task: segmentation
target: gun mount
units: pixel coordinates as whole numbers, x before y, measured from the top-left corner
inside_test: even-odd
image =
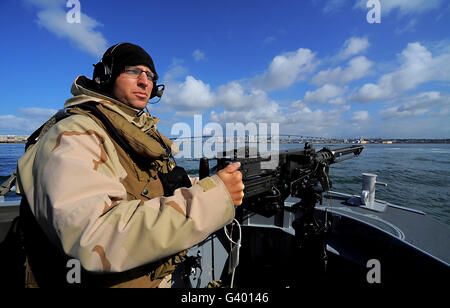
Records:
[[[297,260],[295,270],[304,281],[313,282],[321,281],[325,275],[327,264],[326,242],[332,221],[327,220],[323,223],[319,223],[314,216],[314,208],[319,201],[322,205],[322,193],[331,190],[332,184],[329,178],[329,165],[359,156],[364,148],[363,146],[351,146],[332,149],[325,147],[316,152],[311,143],[306,143],[303,150],[290,150],[264,156],[249,157],[249,149],[241,149],[235,150],[226,158],[227,153],[223,153],[224,157],[218,159],[217,169],[222,169],[232,162],[239,161],[241,165],[240,169],[245,187],[243,204],[237,210],[237,217],[243,209],[266,217],[270,217],[283,211],[290,211],[295,213],[295,219],[291,224],[295,231],[296,255]],[[284,202],[289,195],[302,200],[290,207],[285,207]]]

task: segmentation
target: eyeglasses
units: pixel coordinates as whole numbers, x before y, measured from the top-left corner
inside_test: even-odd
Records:
[[[125,67],[124,72],[125,73],[129,76],[133,78],[139,78],[139,75],[140,77],[142,73],[145,73],[146,77],[147,77],[148,81],[153,82],[157,80],[157,76],[155,79],[155,75],[150,71],[146,71],[142,70],[137,67]]]

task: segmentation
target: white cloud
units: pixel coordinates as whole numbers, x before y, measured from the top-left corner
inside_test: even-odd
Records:
[[[36,107],[32,107],[28,108],[19,108],[18,113],[31,117],[41,119],[45,119],[49,118],[54,115],[57,111],[56,109],[48,109]]]
[[[318,63],[314,58],[315,56],[310,49],[301,48],[294,52],[289,52],[278,55],[272,60],[267,71],[263,74],[255,77],[252,82],[254,87],[266,90],[271,90],[285,88],[289,87],[296,82],[300,81],[305,73],[311,73],[315,68]]]
[[[434,58],[428,49],[416,41],[415,43],[409,43],[405,49],[401,52],[400,59],[401,65],[399,69],[390,73],[381,76],[376,84],[370,83],[364,85],[357,91],[350,96],[350,99],[363,103],[383,99],[396,97],[404,92],[417,88],[417,86],[426,82],[440,80],[450,80],[450,69],[448,65],[450,58],[450,54],[443,54]]]
[[[183,60],[175,59],[163,79],[166,86],[166,90],[164,96],[164,106],[169,106],[172,110],[178,110],[177,115],[189,115],[193,112],[202,112],[214,107],[219,106],[223,107],[227,113],[221,114],[215,113],[215,117],[227,117],[231,115],[237,110],[245,110],[251,107],[253,109],[261,107],[261,109],[275,103],[269,99],[266,92],[260,89],[254,88],[246,88],[238,81],[232,81],[218,87],[214,91],[208,84],[189,75],[184,77],[184,81],[179,81],[180,77],[187,74],[187,70],[183,65]]]
[[[365,51],[370,45],[367,38],[363,37],[353,37],[345,41],[345,42],[343,47],[339,53],[337,58],[344,59],[359,54]]]
[[[368,121],[370,117],[368,111],[357,111],[353,112],[353,115],[350,121],[353,122],[363,122]]]
[[[217,102],[215,93],[211,89],[210,85],[188,74],[188,70],[184,65],[183,59],[173,58],[168,70],[164,75],[162,79],[165,86],[164,94],[162,98],[164,102],[162,105],[153,107],[156,109],[158,108],[164,112],[175,112],[175,115],[184,116],[190,116],[195,113],[202,112],[215,106]]]
[[[328,112],[321,109],[317,109],[313,110],[306,106],[304,106],[287,116],[287,122],[299,122],[306,125],[313,125],[318,124],[322,122],[329,122],[330,119],[335,121],[339,117],[336,113],[328,111]]]
[[[346,103],[346,99],[343,97],[337,97],[333,98],[329,100],[328,101],[329,104],[334,105],[341,105]]]
[[[303,101],[309,103],[321,103],[319,104],[328,103],[341,104],[345,102],[342,99],[336,100],[345,93],[346,89],[330,84],[326,84],[321,87],[313,91],[307,91]]]
[[[220,112],[212,111],[210,115],[210,120],[215,122],[224,123],[232,123],[236,122],[247,123],[255,123],[259,122],[272,123],[278,123],[283,121],[284,117],[280,109],[278,104],[272,101],[267,104],[263,106],[257,106],[254,108],[248,108],[240,110],[227,110]]]
[[[316,85],[321,85],[326,83],[343,84],[359,79],[365,76],[369,73],[373,63],[363,56],[359,56],[349,61],[348,67],[343,69],[339,66],[333,69],[323,70],[316,74],[312,79],[312,83]]]
[[[426,108],[418,108],[407,110],[403,110],[402,111],[400,107],[391,107],[381,111],[380,112],[384,119],[405,118],[406,117],[415,117],[420,116],[426,114],[429,110]]]
[[[222,112],[211,111],[211,120],[218,122],[232,122],[236,121],[245,123],[250,122],[278,122],[284,117],[278,103],[270,99],[265,91],[258,89],[252,89],[246,90],[238,81],[233,81],[225,85],[218,87],[216,96],[218,105],[222,106],[225,110]]]
[[[175,82],[178,78],[187,76],[188,70],[183,64],[185,62],[181,59],[175,58],[173,58],[168,70],[164,75],[162,79],[164,83],[168,83]]]
[[[244,88],[241,84],[235,81],[233,81],[225,85],[218,87],[217,91],[217,95],[218,103],[226,108],[233,110],[251,107],[253,108],[267,105],[271,102],[267,95],[263,90],[257,89],[251,89],[247,91]]]
[[[200,80],[195,79],[193,76],[186,76],[185,80],[181,83],[173,82],[167,84],[164,96],[165,104],[169,105],[179,112],[193,111],[201,111],[215,106],[215,95],[211,90],[209,85]]]
[[[291,103],[291,107],[294,108],[302,109],[303,108],[307,107],[307,106],[304,102],[303,100],[298,100]]]
[[[30,108],[21,108],[17,111],[19,115],[0,115],[0,134],[29,134],[38,128],[52,116],[58,111],[54,109],[47,109],[35,107]]]
[[[83,8],[81,7],[81,23],[69,23],[66,18],[67,14],[70,10],[70,8],[66,8],[65,5],[67,1],[49,0],[24,0],[28,3],[38,8],[37,18],[37,23],[59,37],[68,39],[79,48],[93,55],[99,59],[107,47],[107,42],[101,32],[95,30],[97,27],[102,26],[98,21],[83,13]]]
[[[0,115],[0,134],[30,134],[33,130],[37,129],[40,125],[36,123],[32,123],[28,120],[24,118],[11,115]]]
[[[198,62],[205,60],[206,60],[205,54],[201,50],[197,49],[195,50],[194,51],[192,55],[195,61]]]
[[[321,109],[316,109],[314,110],[305,105],[301,106],[301,104],[295,104],[299,107],[294,111],[285,115],[285,117],[279,130],[283,133],[291,133],[300,135],[319,136],[329,136],[330,132],[334,132],[334,128],[342,125],[342,120],[341,122],[342,115],[346,108],[335,109],[326,111]]]
[[[428,113],[434,110],[439,109],[436,114],[445,115],[445,110],[450,107],[450,96],[447,94],[442,94],[436,91],[431,91],[429,92],[424,92],[402,99],[399,106],[390,107],[380,111],[380,115],[385,119],[407,118],[420,116]]]

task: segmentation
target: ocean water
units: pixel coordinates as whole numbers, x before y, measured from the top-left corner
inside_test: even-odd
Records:
[[[387,187],[377,186],[376,197],[394,204],[420,210],[425,212],[437,220],[450,226],[450,144],[366,144],[364,150],[358,158],[348,160],[331,166],[330,171],[330,178],[333,185],[332,190],[350,194],[360,194],[362,177],[363,172],[378,174],[377,181],[388,183]],[[16,167],[17,159],[24,153],[24,144],[0,144],[0,182],[4,182]],[[177,163],[184,167],[191,176],[197,176],[199,159],[186,159],[178,158]],[[303,144],[280,144],[280,149],[303,148]],[[11,192],[6,196],[6,200],[13,200],[21,198]],[[325,145],[321,144],[313,144],[317,151]],[[214,166],[216,162],[210,161],[210,169]],[[343,145],[327,145],[331,147],[338,147]]]

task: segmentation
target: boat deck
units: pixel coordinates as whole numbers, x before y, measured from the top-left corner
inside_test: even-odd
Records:
[[[419,270],[423,275],[430,273],[423,281],[430,281],[436,276],[449,277],[450,271],[450,227],[435,220],[422,212],[376,200],[380,208],[370,209],[355,202],[355,196],[334,192],[330,192],[323,195],[323,205],[316,205],[316,219],[323,222],[326,218],[331,220],[331,231],[327,238],[327,249],[330,253],[330,277],[347,277],[356,281],[364,280],[367,271],[366,264],[370,259],[380,260],[384,274],[383,281],[401,282],[417,280]],[[274,257],[283,262],[292,258],[295,231],[291,226],[296,217],[294,211],[287,210],[268,218],[245,210],[242,221],[243,248],[241,252],[242,259],[241,278],[251,272],[253,276],[260,272],[260,267],[273,264]],[[220,269],[225,268],[228,254],[223,243],[229,243],[223,239],[223,231],[219,230],[206,240],[198,244],[196,249],[190,249],[193,256],[200,250],[205,263],[201,281],[205,283],[214,280],[214,276],[209,269],[207,260],[214,259],[217,275],[221,273]],[[19,213],[18,202],[12,202],[0,206],[0,243],[4,239],[12,221]],[[301,200],[290,197],[285,202],[286,207],[290,207]],[[278,274],[276,265],[273,272]],[[215,250],[215,258],[210,254]],[[212,242],[215,248],[211,250]],[[351,268],[355,274],[351,275]],[[384,211],[378,210],[384,207]]]
[[[318,211],[327,211],[335,217],[347,217],[371,226],[411,245],[435,257],[450,265],[450,227],[439,222],[428,216],[423,212],[391,204],[380,200],[375,201],[386,205],[385,210],[381,212],[369,209],[363,206],[351,204],[347,201],[355,196],[335,192],[331,192],[324,195],[323,205],[316,205]],[[280,224],[280,219],[276,217],[267,218],[256,214],[251,216],[244,224],[255,226],[267,226],[281,227],[286,232],[294,234],[294,231],[291,226],[294,218],[293,213],[285,212]],[[11,222],[19,213],[19,207],[16,202],[5,202],[0,208],[0,242],[2,241],[9,227]],[[291,197],[286,200],[286,205],[292,205],[300,200]]]
[[[323,210],[327,208],[332,212],[341,215],[345,215],[361,221],[392,235],[437,258],[450,265],[450,227],[430,217],[423,212],[377,200],[377,201],[386,205],[385,211],[381,212],[375,211],[362,206],[352,205],[348,203],[349,197],[355,197],[349,195],[333,192],[330,196],[324,195],[324,206],[318,206],[316,209]],[[331,200],[330,205],[326,205],[328,200]]]
[[[8,231],[11,223],[13,219],[19,215],[19,207],[17,203],[18,202],[4,202],[5,205],[1,205],[0,208],[0,242],[2,242]]]
[[[359,232],[368,232],[372,235],[381,234],[385,237],[397,240],[447,265],[450,265],[450,227],[430,217],[424,212],[388,203],[380,200],[375,200],[379,208],[371,209],[356,202],[359,198],[355,196],[336,192],[330,192],[323,195],[323,205],[315,205],[319,220],[323,220],[327,211],[328,218],[332,220],[332,235],[336,240],[345,232],[348,238],[357,237]],[[294,235],[296,231],[291,227],[296,215],[289,211],[284,211],[284,213],[268,218],[261,215],[248,212],[244,214],[243,226],[277,228]],[[300,199],[289,197],[284,204],[289,207],[300,201]],[[371,241],[370,235],[366,234],[366,241]],[[383,239],[384,243],[390,239]],[[358,230],[350,228],[363,228]],[[383,211],[377,210],[384,207]]]

